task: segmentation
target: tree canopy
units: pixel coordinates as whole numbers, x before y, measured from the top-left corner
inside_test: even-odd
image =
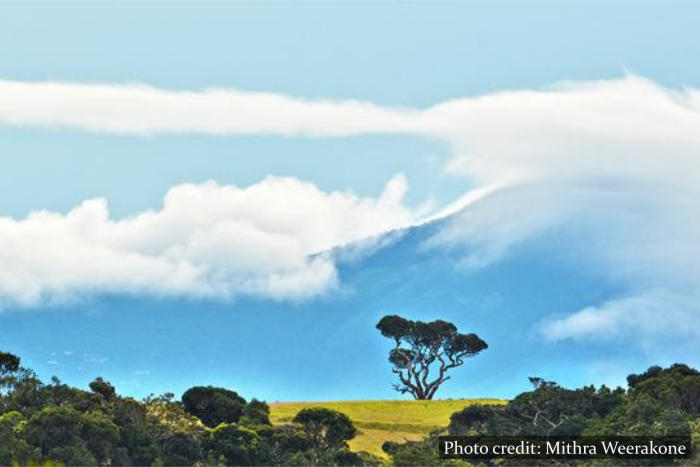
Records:
[[[171,392],[138,400],[120,395],[114,385],[100,376],[89,383],[89,391],[71,387],[54,378],[45,384],[31,371],[21,367],[19,356],[0,352],[0,377],[5,378],[5,390],[0,393],[0,465],[173,465],[219,466],[224,465],[375,465],[379,461],[369,454],[350,452],[347,443],[357,432],[348,417],[336,411],[317,408],[300,413],[292,423],[272,427],[269,420],[270,407],[263,401],[252,399],[248,402],[234,391],[224,388],[197,386],[185,392],[180,403]]]
[[[381,448],[391,456],[393,465],[453,465],[454,461],[439,459],[435,436],[442,434],[460,436],[691,436],[694,448],[692,459],[663,459],[664,464],[681,465],[699,465],[700,461],[700,414],[697,407],[700,372],[683,364],[674,364],[667,368],[653,367],[641,374],[633,374],[628,377],[629,389],[590,386],[574,389],[563,388],[554,382],[539,378],[529,378],[535,389],[520,394],[504,405],[470,405],[453,414],[446,430],[437,432],[421,441],[408,441],[404,443],[386,442]],[[522,459],[499,459],[497,465],[523,465]],[[625,465],[648,465],[648,460],[627,461]],[[496,465],[493,460],[483,460],[484,465]],[[580,465],[590,465],[581,460]],[[623,464],[619,459],[615,464]]]
[[[401,384],[395,384],[393,388],[402,393],[409,393],[416,399],[432,399],[441,385],[451,377],[446,372],[463,364],[465,359],[476,355],[488,348],[488,344],[473,333],[465,334],[459,333],[456,326],[452,323],[440,320],[430,322],[414,321],[395,315],[389,315],[383,317],[376,326],[382,335],[393,340],[395,345],[389,353],[388,359],[392,366],[392,372],[398,376]],[[431,376],[431,368],[435,370]]]
[[[325,464],[331,462],[329,456],[338,451],[347,449],[347,441],[355,437],[357,431],[354,425],[348,416],[335,410],[320,408],[307,408],[300,411],[292,421],[301,425],[303,430],[308,434],[312,446],[313,460],[314,464]]]
[[[184,393],[182,397],[182,402],[186,411],[200,419],[206,425],[210,427],[215,427],[222,423],[236,423],[240,418],[246,405],[246,400],[233,391],[226,389],[209,386],[205,387],[200,386],[191,388]]]

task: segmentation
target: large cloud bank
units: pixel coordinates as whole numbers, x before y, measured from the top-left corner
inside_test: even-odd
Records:
[[[649,343],[662,336],[700,336],[700,92],[693,89],[679,91],[666,89],[646,80],[632,76],[619,80],[585,83],[567,83],[543,90],[511,91],[444,103],[432,109],[443,123],[439,132],[453,144],[454,155],[446,170],[493,188],[487,195],[475,198],[444,230],[429,242],[431,246],[463,246],[465,267],[477,268],[498,261],[533,238],[555,238],[558,250],[552,250],[552,256],[564,254],[588,270],[592,268],[621,290],[619,297],[578,310],[566,310],[540,324],[542,333],[550,339],[630,339]]]
[[[162,208],[119,220],[111,219],[106,201],[102,199],[87,200],[66,214],[43,211],[33,212],[23,219],[0,218],[0,301],[29,305],[52,300],[62,301],[92,293],[118,293],[230,298],[243,294],[278,299],[302,299],[320,294],[337,284],[336,270],[332,258],[323,252],[334,246],[361,239],[414,222],[417,215],[401,203],[407,186],[404,176],[398,175],[388,182],[378,198],[360,198],[350,192],[323,192],[311,184],[292,178],[271,177],[249,187],[221,186],[213,182],[176,185],[166,194]]]
[[[380,133],[408,133],[446,140],[454,153],[444,170],[453,176],[463,177],[475,188],[440,214],[458,213],[446,229],[429,241],[428,247],[460,247],[465,267],[476,268],[498,261],[527,241],[558,232],[582,267],[594,267],[624,293],[607,303],[593,303],[581,310],[566,310],[540,324],[542,332],[550,339],[591,338],[699,334],[700,324],[700,90],[672,90],[632,75],[613,80],[563,83],[542,89],[502,91],[482,96],[450,100],[425,109],[385,107],[362,101],[305,100],[286,96],[221,89],[192,92],[163,90],[141,85],[87,85],[83,84],[0,82],[0,121],[6,124],[61,127],[134,135],[179,132],[218,134],[274,134],[288,136],[325,137]],[[213,213],[203,234],[194,226],[179,234],[185,214],[169,209],[118,222],[108,220],[103,205],[92,201],[67,216],[36,214],[21,222],[4,219],[0,233],[19,245],[3,255],[0,281],[4,295],[34,297],[51,290],[107,287],[106,283],[137,289],[206,291],[213,294],[244,290],[281,296],[303,295],[335,280],[333,264],[321,257],[310,259],[303,254],[416,220],[400,202],[380,200],[348,201],[335,217],[318,219],[303,206],[291,217],[286,208],[258,207],[254,228],[263,230],[269,258],[260,265],[249,254],[255,247],[225,249],[245,238],[247,217],[220,204],[220,212]],[[148,267],[118,267],[102,270],[117,250],[120,264],[148,259]],[[389,204],[392,222],[372,222],[384,220],[382,206]],[[54,256],[51,261],[41,259],[44,247]],[[339,233],[343,228],[353,232],[352,239]],[[152,228],[158,222],[179,227]],[[331,200],[338,194],[320,196],[335,207]],[[296,286],[300,283],[318,284],[304,289]],[[324,237],[317,244],[307,239]]]

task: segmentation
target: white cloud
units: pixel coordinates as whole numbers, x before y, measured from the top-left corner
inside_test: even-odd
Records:
[[[66,214],[43,211],[32,212],[24,219],[0,218],[0,300],[31,305],[49,300],[64,300],[92,293],[138,293],[226,298],[242,294],[283,299],[298,299],[317,295],[334,286],[337,279],[333,258],[324,250],[415,222],[416,214],[401,203],[408,184],[402,174],[389,181],[378,198],[361,198],[350,192],[323,192],[311,184],[292,178],[269,177],[249,187],[222,186],[212,182],[176,185],[166,194],[162,208],[123,219],[111,219],[106,201],[102,199],[87,200]]]
[[[94,84],[39,82],[0,81],[0,122],[19,125],[42,125],[77,128],[94,131],[124,134],[145,134],[178,132],[216,134],[256,134],[267,133],[287,135],[342,136],[371,132],[395,132],[416,129],[412,117],[417,111],[409,109],[387,109],[371,103],[352,100],[337,101],[325,100],[306,100],[277,94],[246,92],[229,89],[208,89],[201,91],[178,91],[161,89],[141,84]]]
[[[655,180],[670,172],[674,178],[692,182],[693,173],[682,176],[687,166],[697,170],[699,162],[696,151],[700,145],[700,92],[694,89],[682,91],[669,90],[639,77],[628,76],[623,79],[596,82],[566,83],[540,90],[505,91],[476,98],[448,101],[429,109],[430,121],[435,122],[431,129],[433,133],[442,135],[454,143],[455,156],[449,164],[449,171],[482,180],[576,176],[601,177],[615,175]]]
[[[646,343],[653,341],[660,335],[678,338],[697,338],[699,334],[700,317],[697,313],[697,292],[692,292],[685,296],[662,290],[647,290],[637,295],[611,300],[597,307],[591,306],[564,317],[544,322],[542,330],[544,335],[553,340],[559,340],[568,338],[601,340],[629,336],[634,336],[637,340],[641,335]]]

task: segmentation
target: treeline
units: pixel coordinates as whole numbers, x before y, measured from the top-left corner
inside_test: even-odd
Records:
[[[255,399],[247,400],[234,391],[212,387],[194,387],[185,392],[179,402],[170,394],[138,400],[120,396],[109,382],[99,378],[91,382],[88,391],[68,386],[57,379],[45,384],[29,369],[23,368],[17,355],[0,352],[0,465],[189,465],[208,466],[241,465],[375,465],[390,463],[397,465],[470,465],[463,461],[443,461],[438,458],[436,437],[441,434],[462,435],[509,436],[691,435],[695,447],[700,441],[700,372],[683,364],[676,364],[667,368],[651,367],[646,372],[628,376],[628,389],[589,386],[578,389],[565,389],[553,382],[531,377],[533,390],[520,394],[504,406],[473,405],[453,414],[449,426],[420,441],[386,442],[382,447],[391,460],[380,459],[365,452],[351,452],[347,443],[358,433],[352,421],[342,413],[324,408],[302,409],[289,424],[272,426],[269,419],[270,408],[266,403]],[[695,449],[694,459],[667,462],[700,466],[700,456]],[[484,461],[488,465],[520,464],[524,461]]]
[[[553,382],[537,378],[529,378],[534,387],[532,391],[520,394],[504,406],[473,405],[453,414],[447,429],[421,441],[401,443],[386,442],[381,448],[391,456],[395,465],[454,465],[455,461],[442,461],[438,458],[436,437],[440,434],[458,435],[512,436],[692,436],[694,458],[689,460],[652,461],[656,465],[663,463],[672,464],[700,465],[700,453],[697,446],[700,441],[700,372],[683,364],[675,364],[665,369],[655,366],[643,373],[627,376],[628,389],[589,386],[578,389],[566,389]],[[501,460],[496,461],[499,465],[523,465],[523,460]],[[635,465],[649,465],[648,461],[629,461]],[[610,460],[588,462],[610,465]],[[581,465],[584,461],[576,461],[575,465]],[[558,461],[551,463],[561,464],[566,462]],[[494,461],[483,464],[493,465]]]
[[[324,408],[314,408],[301,410],[290,424],[273,426],[269,422],[269,406],[264,402],[253,399],[248,401],[234,391],[211,387],[194,387],[184,393],[180,402],[170,394],[138,400],[120,396],[109,382],[99,377],[89,384],[90,392],[71,387],[54,378],[48,385],[40,380],[34,372],[20,365],[20,359],[12,354],[0,352],[0,465],[136,465],[143,466],[174,465],[222,466],[227,465],[378,465],[381,460],[367,453],[356,453],[349,450],[347,442],[358,433],[350,419],[342,413]]]

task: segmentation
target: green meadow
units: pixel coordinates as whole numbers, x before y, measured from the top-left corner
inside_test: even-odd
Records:
[[[387,457],[381,449],[382,442],[389,441],[420,440],[433,430],[446,427],[452,414],[472,404],[505,404],[507,401],[496,399],[457,399],[455,400],[400,400],[309,402],[278,402],[270,403],[271,413],[270,417],[273,424],[289,423],[300,410],[311,407],[322,407],[343,412],[351,418],[360,433],[348,443],[353,451],[366,451],[379,456]]]

